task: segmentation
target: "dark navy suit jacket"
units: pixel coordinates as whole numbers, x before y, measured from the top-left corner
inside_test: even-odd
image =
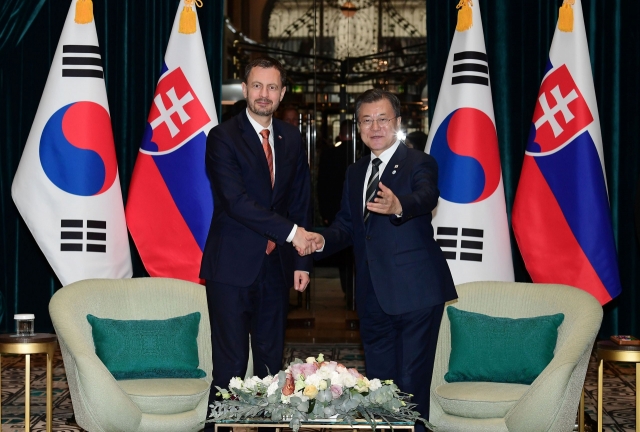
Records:
[[[299,130],[291,125],[274,118],[273,123],[275,163],[275,184],[272,190],[269,170],[261,141],[248,119],[246,110],[212,129],[207,138],[206,163],[212,186],[214,201],[214,211],[201,265],[200,278],[219,283],[237,286],[248,286],[256,280],[264,259],[268,239],[277,243],[285,280],[292,287],[294,270],[311,271],[311,257],[299,257],[292,245],[285,241],[295,224],[306,229],[310,228],[310,176],[306,153],[303,147]]]
[[[400,144],[385,168],[380,181],[392,190],[400,201],[403,211],[402,218],[372,213],[365,226],[363,219],[363,191],[366,172],[371,159],[365,156],[348,168],[344,186],[341,207],[333,224],[322,232],[325,239],[324,252],[314,254],[317,259],[331,254],[353,244],[356,264],[356,302],[364,272],[368,272],[381,307],[386,314],[395,315],[410,312],[444,303],[457,297],[451,274],[440,248],[435,241],[430,214],[437,204],[439,193],[437,186],[437,164],[431,156]]]

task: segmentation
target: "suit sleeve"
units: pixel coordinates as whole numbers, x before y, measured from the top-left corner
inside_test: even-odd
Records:
[[[291,221],[297,225],[311,232],[311,222],[312,218],[311,211],[311,186],[309,166],[307,160],[307,155],[300,140],[298,157],[296,165],[296,172],[292,189],[289,194],[288,209],[288,216]],[[312,256],[300,257],[296,252],[295,257],[295,270],[311,271],[312,263]]]
[[[215,205],[221,205],[228,215],[250,229],[280,245],[285,244],[287,237],[293,228],[294,223],[258,203],[247,194],[242,175],[242,170],[233,149],[233,142],[220,127],[216,127],[210,132],[207,143],[206,163],[213,187],[219,200]]]
[[[399,225],[413,218],[430,213],[435,209],[439,198],[438,181],[438,170],[437,163],[431,155],[424,154],[414,168],[412,174],[411,183],[412,193],[398,197],[402,208],[402,217],[399,218],[394,215],[389,216],[391,221],[394,225]]]
[[[335,218],[333,223],[326,229],[322,232],[325,242],[323,251],[313,254],[315,259],[321,259],[331,255],[347,247],[353,245],[353,216],[351,211],[351,207],[349,203],[349,180],[353,165],[347,169],[345,181],[344,183],[340,209]]]

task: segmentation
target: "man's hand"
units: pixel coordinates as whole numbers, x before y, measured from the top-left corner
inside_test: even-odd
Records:
[[[307,232],[306,236],[306,240],[310,242],[312,251],[314,252],[320,249],[323,249],[325,241],[323,236],[317,233],[309,232]]]
[[[295,272],[294,270],[294,289],[299,292],[304,292],[309,283],[310,279],[309,275],[308,273],[304,271],[300,271],[296,270]]]
[[[313,252],[310,242],[306,240],[306,235],[309,233],[303,228],[299,226],[298,227],[295,234],[292,240],[292,244],[298,252],[300,256],[304,256],[309,254]]]
[[[402,214],[402,207],[399,200],[392,191],[381,182],[378,183],[379,190],[376,197],[373,202],[367,202],[367,210],[380,214],[390,215],[394,214],[397,215]]]

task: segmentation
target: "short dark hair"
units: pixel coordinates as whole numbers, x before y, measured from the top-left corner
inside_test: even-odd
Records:
[[[356,99],[355,104],[355,110],[356,118],[359,122],[359,111],[362,104],[367,103],[371,103],[376,102],[382,99],[387,99],[390,103],[394,111],[394,115],[397,117],[401,117],[401,105],[400,101],[397,96],[390,92],[384,90],[378,89],[369,89],[363,93]]]
[[[243,81],[246,85],[251,70],[255,67],[259,67],[267,69],[270,68],[275,68],[280,74],[282,87],[286,87],[286,72],[284,68],[281,63],[277,60],[271,57],[263,57],[252,60],[248,63],[245,69],[245,73]]]

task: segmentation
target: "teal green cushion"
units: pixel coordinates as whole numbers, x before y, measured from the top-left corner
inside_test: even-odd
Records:
[[[553,315],[514,319],[501,317],[494,317],[472,312],[465,311],[449,306],[447,310],[451,331],[451,352],[449,362],[449,369],[444,378],[448,382],[468,382],[472,381],[531,384],[550,362],[553,358],[558,332],[558,328],[565,318],[563,313]]]
[[[91,326],[96,354],[116,379],[167,378],[201,378],[207,376],[199,367],[197,339],[201,315],[198,311],[187,315],[161,320],[118,320],[96,317],[88,313],[87,318]]]

